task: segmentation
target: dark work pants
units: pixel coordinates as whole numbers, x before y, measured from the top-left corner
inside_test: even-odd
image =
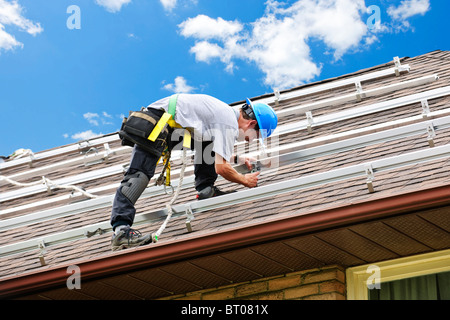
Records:
[[[213,186],[218,176],[215,170],[214,153],[211,149],[213,142],[192,142],[196,153],[194,161],[195,187],[198,192],[208,186]],[[127,177],[139,171],[145,174],[150,180],[154,175],[159,158],[147,152],[138,146],[135,146],[132,153],[130,165],[128,170],[125,174],[124,178],[122,182],[126,182],[128,179]],[[111,215],[111,224],[114,229],[121,225],[127,225],[132,226],[136,212],[135,206],[121,193],[122,185],[117,189],[113,204]]]

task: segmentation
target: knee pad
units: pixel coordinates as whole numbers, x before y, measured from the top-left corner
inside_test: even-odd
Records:
[[[134,205],[147,186],[149,182],[149,178],[145,174],[141,172],[136,172],[135,174],[127,175],[121,184],[121,191],[124,196]]]

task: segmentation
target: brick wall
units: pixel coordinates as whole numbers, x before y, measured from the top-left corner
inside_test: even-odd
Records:
[[[232,299],[241,300],[340,300],[346,300],[345,283],[345,270],[339,266],[329,266],[326,267],[302,271],[245,282],[221,287],[202,290],[181,295],[177,295],[163,298],[165,300],[228,300]]]

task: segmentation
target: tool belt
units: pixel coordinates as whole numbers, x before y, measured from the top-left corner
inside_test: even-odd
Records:
[[[124,118],[119,135],[122,141],[122,145],[132,146],[137,145],[155,156],[160,157],[166,151],[172,149],[174,145],[171,140],[171,136],[174,130],[182,127],[174,121],[176,110],[178,95],[173,95],[170,99],[168,112],[161,110],[148,108],[140,111],[130,112],[129,118]],[[189,130],[185,129],[183,147],[187,148],[191,148],[191,135]]]

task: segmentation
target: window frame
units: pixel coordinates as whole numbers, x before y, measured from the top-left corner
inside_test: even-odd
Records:
[[[450,271],[450,250],[443,250],[434,252],[406,257],[387,261],[377,262],[346,269],[347,293],[347,300],[368,300],[368,288],[367,281],[374,273],[367,270],[371,266],[375,266],[379,268],[379,279],[380,283],[398,280]],[[376,288],[371,290],[377,290]]]

